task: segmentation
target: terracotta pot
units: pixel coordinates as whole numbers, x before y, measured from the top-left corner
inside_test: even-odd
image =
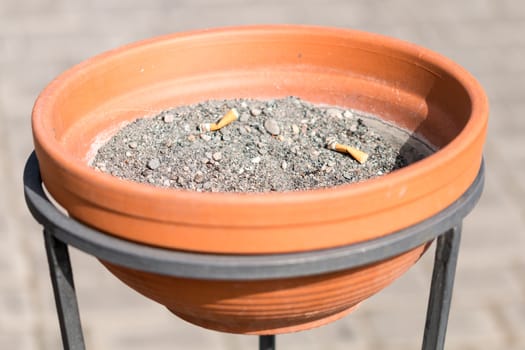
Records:
[[[448,206],[468,188],[478,172],[487,124],[488,104],[481,87],[465,70],[442,56],[414,45],[377,35],[341,29],[295,26],[259,26],[202,31],[167,36],[134,44],[103,54],[78,65],[58,77],[39,96],[33,111],[33,134],[43,180],[50,193],[75,218],[108,233],[139,242],[173,249],[230,254],[267,254],[304,251],[336,247],[377,238],[422,221]],[[171,107],[213,98],[243,97],[274,98],[292,95],[314,102],[338,105],[372,113],[412,131],[439,149],[436,153],[410,166],[374,180],[327,189],[267,194],[209,193],[156,188],[115,178],[95,171],[87,165],[96,145],[113,133],[124,122]],[[416,261],[423,248],[419,248],[404,255],[361,270],[314,277],[310,279],[270,282],[264,285],[244,283],[242,288],[217,281],[188,281],[164,278],[113,266],[109,269],[134,288],[166,305],[184,318],[211,328],[237,332],[281,331],[298,328],[299,320],[285,325],[281,319],[307,313],[306,327],[334,317],[381,288]],[[341,295],[319,299],[306,290],[310,284],[314,290],[321,285],[343,290],[349,299],[343,303]],[[276,321],[275,325],[261,322],[256,326],[247,321],[266,311],[266,321]],[[317,311],[307,308],[310,303],[326,309]],[[274,309],[268,305],[269,299],[280,305]],[[295,296],[301,299],[295,304],[290,302]],[[207,289],[215,291],[205,297]]]

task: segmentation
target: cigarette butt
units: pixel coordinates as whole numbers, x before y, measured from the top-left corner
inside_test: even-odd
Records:
[[[217,125],[217,130],[229,124],[238,119],[239,115],[238,111],[234,108],[232,108],[220,119],[216,125]]]
[[[366,162],[368,158],[368,154],[356,148],[350,146],[346,146],[346,151],[355,159],[361,164],[365,163]]]
[[[199,130],[202,132],[212,131],[216,131],[228,125],[237,119],[238,119],[239,115],[238,111],[234,108],[231,108],[227,113],[223,115],[217,123],[203,123],[199,125]]]
[[[361,164],[365,163],[367,160],[369,155],[366,153],[354,147],[338,143],[332,139],[327,139],[327,148],[334,150],[341,153],[345,153],[349,154],[356,160]]]

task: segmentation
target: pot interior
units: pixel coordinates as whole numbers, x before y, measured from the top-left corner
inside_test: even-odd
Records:
[[[100,56],[92,62],[88,61],[65,75],[65,83],[58,93],[47,123],[55,138],[71,156],[84,162],[91,158],[95,149],[125,123],[146,115],[153,115],[164,109],[205,100],[246,97],[266,99],[293,95],[315,103],[330,104],[371,113],[408,130],[438,148],[442,148],[453,140],[465,126],[471,113],[471,100],[462,85],[454,77],[420,54],[409,43],[394,47],[392,43],[376,40],[364,40],[362,36],[357,37],[310,33],[306,35],[277,29],[272,31],[255,30],[232,33],[222,32],[194,34],[191,38],[175,36],[141,46],[135,45]]]

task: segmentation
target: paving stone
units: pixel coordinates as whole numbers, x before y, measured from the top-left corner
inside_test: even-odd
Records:
[[[425,309],[418,312],[404,312],[401,310],[395,313],[384,310],[379,312],[367,313],[366,319],[368,330],[368,338],[372,345],[372,349],[379,349],[383,350],[400,348],[411,349],[418,349],[421,344],[425,320]],[[406,305],[410,302],[405,302],[400,305]]]
[[[498,6],[501,10],[501,15],[503,18],[516,19],[523,19],[525,16],[525,8],[521,2],[516,0],[503,0],[498,2]]]
[[[28,337],[26,332],[21,331],[12,331],[8,332],[0,332],[0,349],[19,350],[36,350],[38,349],[37,345],[32,337]]]
[[[2,1],[0,5],[0,16],[5,17],[13,17],[18,18],[22,15],[26,15],[32,13],[39,14],[47,12],[55,11],[59,9],[61,1],[45,0],[25,0],[21,2],[13,1]]]
[[[506,193],[507,180],[500,178],[495,171],[489,171],[483,195],[477,207],[464,221],[460,259],[460,263],[464,266],[482,266],[489,264],[495,269],[506,267],[511,263],[521,259],[525,245],[525,233],[519,208],[515,204],[513,197]],[[496,161],[491,155],[487,153],[487,165]]]
[[[490,74],[485,74],[479,77],[479,80],[484,87],[491,101],[510,104],[513,103],[519,103],[523,101],[523,94],[520,90],[520,77],[525,76],[525,74],[515,74],[509,73],[505,74],[497,73],[492,73]],[[497,86],[501,86],[498,89]]]
[[[335,350],[351,349],[364,350],[370,350],[369,342],[363,331],[363,325],[359,324],[360,316],[354,312],[339,320],[331,324],[303,332],[281,335],[277,336],[276,341],[277,348],[288,349],[293,350],[297,349],[314,350],[322,350],[326,349]],[[246,350],[248,347],[244,347]]]
[[[505,297],[520,303],[525,303],[525,296],[521,287],[520,283],[518,283],[510,268],[504,269],[492,269],[485,266],[478,266],[477,268],[465,267],[460,264],[456,275],[455,291],[454,289],[453,302],[463,306],[473,307],[483,305],[491,305],[498,302],[504,293]]]
[[[522,327],[525,323],[525,304],[521,303],[506,303],[506,305],[502,306],[495,311],[500,313],[501,321],[505,327],[508,334],[508,340],[509,346],[515,346],[517,350],[519,345],[525,345],[525,335]]]
[[[201,329],[174,318],[167,310],[162,314],[158,314],[156,318],[150,317],[145,319],[139,315],[136,317],[128,317],[125,319],[119,319],[117,323],[110,324],[105,322],[105,327],[110,327],[104,332],[99,332],[93,335],[93,344],[96,348],[107,349],[221,349],[225,349],[223,337],[226,337],[222,333]]]
[[[501,349],[505,348],[506,340],[504,331],[498,323],[495,317],[488,312],[485,308],[468,308],[453,304],[450,314],[449,323],[447,331],[446,349],[464,349],[470,347],[474,349]]]

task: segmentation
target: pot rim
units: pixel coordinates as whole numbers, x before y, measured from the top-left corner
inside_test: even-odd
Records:
[[[480,85],[470,73],[451,60],[433,51],[405,41],[378,34],[343,28],[303,25],[252,25],[226,27],[197,30],[160,36],[125,45],[90,58],[70,68],[53,80],[39,95],[33,108],[32,117],[33,134],[45,152],[62,164],[67,164],[67,171],[73,176],[103,188],[111,188],[130,196],[138,196],[143,198],[167,200],[174,199],[178,201],[186,200],[192,202],[205,201],[211,205],[263,205],[305,203],[323,200],[330,200],[350,196],[360,196],[368,192],[387,191],[399,184],[407,182],[446,166],[447,162],[460,154],[477,139],[486,127],[489,107],[487,98]],[[46,131],[43,121],[53,110],[54,97],[66,89],[70,81],[81,78],[104,61],[117,58],[121,55],[126,55],[138,50],[146,50],[157,45],[166,45],[172,42],[191,40],[196,37],[224,37],[234,33],[248,35],[260,33],[300,33],[306,35],[337,35],[359,40],[367,44],[379,42],[382,49],[389,49],[399,53],[402,59],[412,58],[414,64],[437,67],[458,81],[467,93],[471,101],[471,113],[463,129],[450,143],[424,159],[406,167],[376,178],[361,182],[308,190],[277,192],[200,192],[184,189],[162,188],[130,181],[123,181],[111,175],[98,172],[74,156],[63,151],[63,146]],[[431,187],[429,193],[436,188]]]

